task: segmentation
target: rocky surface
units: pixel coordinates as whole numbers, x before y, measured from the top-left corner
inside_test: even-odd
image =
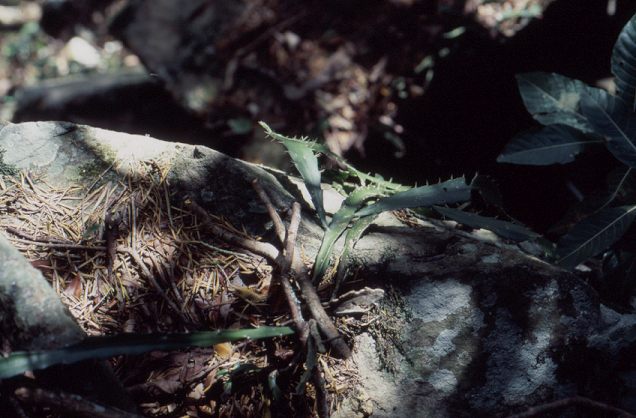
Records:
[[[577,394],[636,412],[634,349],[636,314],[615,312],[599,302],[597,295],[584,279],[534,258],[485,231],[465,232],[448,223],[427,221],[418,226],[403,226],[392,216],[385,216],[357,245],[354,259],[366,284],[384,288],[386,295],[379,309],[373,310],[366,328],[352,338],[358,384],[340,408],[337,416],[420,417],[503,416],[539,404]],[[60,183],[82,181],[86,184],[131,173],[132,161],[160,161],[170,167],[169,176],[175,199],[194,198],[211,213],[222,216],[254,233],[267,234],[267,217],[248,183],[258,177],[281,210],[302,196],[280,172],[276,176],[260,167],[235,160],[213,150],[80,126],[50,122],[5,125],[0,132],[0,146],[4,151],[4,166],[47,173],[48,181]],[[315,256],[320,238],[320,229],[306,205],[300,239],[307,258]],[[9,329],[20,318],[6,316],[7,308],[16,294],[11,286],[0,287],[4,329]],[[600,416],[598,411],[578,411],[571,409],[557,416]],[[31,331],[57,333],[58,329],[41,322]],[[0,258],[15,257],[14,249],[0,247]]]

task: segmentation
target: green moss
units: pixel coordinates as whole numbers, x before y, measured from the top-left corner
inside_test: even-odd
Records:
[[[94,179],[99,176],[107,169],[109,165],[105,162],[101,160],[97,159],[96,160],[80,165],[77,170],[78,176],[81,179]]]
[[[116,161],[117,156],[115,151],[110,147],[100,144],[98,141],[90,140],[88,132],[82,132],[79,136],[85,139],[82,141],[73,141],[73,144],[78,147],[82,147],[89,154],[93,154],[95,158],[85,163],[78,166],[77,173],[79,179],[87,179],[92,180],[99,176],[110,166]]]
[[[0,175],[5,176],[13,176],[17,175],[19,171],[16,166],[4,163],[4,155],[6,151],[6,150],[0,148]]]
[[[380,303],[380,307],[377,313],[380,317],[380,321],[376,321],[367,329],[373,337],[376,343],[376,351],[382,368],[391,373],[397,373],[401,367],[400,361],[408,361],[404,344],[403,337],[405,325],[411,322],[413,318],[407,309],[403,298],[400,293],[390,286],[385,289],[385,297]]]

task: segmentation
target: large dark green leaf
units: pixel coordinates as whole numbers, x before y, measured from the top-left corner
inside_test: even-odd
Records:
[[[557,250],[558,264],[566,268],[573,268],[590,257],[597,255],[608,248],[623,236],[632,223],[636,215],[636,205],[605,209],[584,220],[573,227],[558,243]]]
[[[588,122],[580,110],[581,95],[585,92],[589,95],[598,96],[603,96],[608,94],[603,90],[591,87],[580,81],[557,74],[536,72],[516,75],[520,92],[527,109],[535,119],[544,125],[561,124],[569,126],[586,133],[594,133],[593,127]]]
[[[541,237],[540,235],[521,225],[509,222],[487,217],[450,208],[435,206],[435,210],[446,217],[454,220],[459,223],[475,228],[488,229],[501,237],[520,242]]]
[[[89,359],[107,358],[119,355],[135,355],[150,351],[166,351],[186,348],[191,346],[204,347],[210,347],[216,344],[243,339],[258,339],[275,337],[293,334],[293,330],[288,327],[263,327],[255,329],[231,330],[204,332],[198,332],[187,334],[124,334],[112,336],[88,337],[80,343],[63,348],[45,351],[15,352],[4,358],[0,358],[0,379],[9,378],[30,370],[34,370],[46,368],[56,364],[69,364]]]
[[[611,70],[615,77],[616,90],[617,96],[624,100],[633,110],[636,105],[635,101],[636,87],[636,14],[625,26],[622,30],[614,46],[611,61]]]
[[[579,153],[590,143],[602,143],[602,140],[591,141],[583,134],[579,130],[563,125],[549,125],[537,131],[533,131],[522,133],[511,140],[496,160],[499,162],[526,165],[542,165],[563,164],[572,162]]]
[[[364,207],[355,214],[360,217],[387,211],[426,206],[431,206],[439,204],[451,204],[466,201],[470,199],[470,195],[471,187],[466,184],[464,177],[461,177],[436,184],[413,188],[403,192],[398,192],[391,196],[381,199],[374,204]]]
[[[607,188],[601,191],[594,192],[586,196],[583,200],[572,205],[561,220],[550,228],[549,233],[552,234],[561,235],[582,220],[601,210],[611,206],[619,206],[636,201],[636,170],[625,166],[620,166],[608,174],[607,179]]]
[[[607,177],[607,185],[608,187],[607,200],[603,207],[608,206],[615,201],[621,202],[632,201],[636,200],[636,169],[628,167],[622,166],[610,172]]]
[[[581,101],[581,109],[598,134],[602,135],[606,138],[608,150],[620,161],[630,167],[636,167],[636,116],[621,99],[608,95],[602,96],[584,94]]]

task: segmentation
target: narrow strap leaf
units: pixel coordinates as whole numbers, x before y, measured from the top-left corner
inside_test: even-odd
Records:
[[[539,238],[541,235],[522,225],[466,212],[456,209],[434,206],[434,209],[444,216],[462,224],[475,228],[481,228],[490,230],[501,237],[519,242]]]
[[[119,355],[135,355],[150,351],[166,351],[186,348],[191,346],[204,347],[209,347],[216,344],[244,339],[257,339],[277,337],[294,334],[293,330],[288,327],[263,327],[255,329],[231,330],[200,332],[185,334],[124,334],[113,336],[88,337],[80,343],[63,348],[44,351],[16,352],[11,353],[8,357],[0,358],[0,379],[13,377],[26,371],[46,368],[56,364],[70,364],[89,359],[98,359],[107,358]]]
[[[356,212],[361,205],[368,199],[379,194],[376,188],[358,188],[351,193],[343,203],[340,209],[334,215],[323,237],[320,248],[316,257],[314,267],[312,279],[315,281],[322,276],[326,272],[335,243],[356,216]]]
[[[413,188],[403,192],[398,192],[391,196],[381,199],[374,204],[364,207],[355,214],[358,216],[365,216],[382,212],[409,208],[438,205],[441,204],[449,204],[466,201],[470,199],[470,195],[471,187],[466,184],[464,177],[459,177],[441,183]]]
[[[351,263],[351,254],[355,245],[370,225],[374,222],[378,215],[372,215],[360,218],[355,221],[345,235],[345,240],[338,266],[335,280],[334,289],[333,288],[331,299],[335,299],[337,296],[340,288],[343,283],[349,267]]]

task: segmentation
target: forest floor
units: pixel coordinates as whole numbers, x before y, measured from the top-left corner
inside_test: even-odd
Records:
[[[213,328],[240,328],[260,325],[265,317],[271,319],[272,307],[262,305],[273,269],[260,258],[226,246],[214,247],[204,241],[196,215],[168,203],[165,175],[161,167],[147,167],[148,176],[138,184],[110,184],[91,190],[49,188],[27,173],[0,182],[0,203],[15,208],[0,217],[0,223],[15,246],[45,275],[84,330],[91,336],[124,332],[171,332]],[[395,156],[404,152],[403,128],[395,119],[401,100],[425,95],[435,75],[436,63],[449,54],[456,40],[470,30],[463,23],[467,17],[484,28],[484,33],[496,40],[511,37],[542,13],[551,0],[470,0],[465,2],[443,1],[434,15],[420,16],[427,25],[413,33],[407,28],[401,36],[417,36],[413,42],[381,45],[382,50],[361,54],[378,58],[369,66],[351,59],[363,43],[344,42],[333,34],[323,33],[317,43],[314,35],[300,30],[278,32],[266,52],[272,68],[259,61],[260,68],[294,80],[286,85],[287,95],[298,98],[295,114],[305,115],[293,129],[298,132],[315,132],[336,152],[343,155],[353,149],[364,156],[366,139],[372,129],[381,133]],[[154,416],[269,416],[273,387],[263,384],[262,374],[272,364],[283,364],[295,353],[285,340],[266,343],[221,344],[212,348],[113,359],[113,367],[146,414]],[[77,28],[74,36],[60,40],[45,34],[38,25],[40,2],[23,1],[17,6],[0,7],[0,120],[13,120],[18,91],[54,78],[126,71],[143,71],[140,60],[117,40],[98,30],[103,15],[96,14],[93,24]],[[238,155],[250,161],[280,165],[280,155],[269,155],[253,133],[254,121],[240,114],[222,113],[201,124],[207,129],[217,129],[229,139],[243,138]],[[128,245],[137,249],[137,258],[120,253],[111,259],[105,252],[63,246],[87,240],[104,247],[99,222],[115,201],[121,209],[138,208],[124,229],[136,231],[138,235],[116,236],[117,245]],[[320,354],[332,411],[353,386],[356,377],[349,363]],[[339,328],[350,334],[373,322],[375,312],[359,318],[339,318]],[[249,109],[252,97],[233,95],[220,101],[236,109]],[[258,118],[275,122],[286,116],[286,109],[260,108]],[[240,225],[229,225],[221,218],[216,223],[241,235]],[[278,324],[290,321],[284,312],[272,322]],[[291,394],[294,381],[278,385]],[[400,27],[401,21],[383,22],[384,27]],[[306,407],[312,410],[314,399],[310,389]],[[415,1],[390,0],[407,8]],[[158,283],[143,271],[153,271],[162,283]],[[311,24],[300,26],[310,32],[317,30]],[[313,100],[299,100],[311,90]]]

